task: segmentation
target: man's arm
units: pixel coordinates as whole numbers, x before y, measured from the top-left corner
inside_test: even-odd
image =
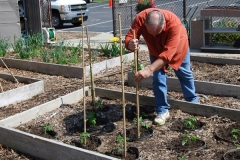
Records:
[[[162,60],[164,59],[159,58],[155,60],[150,66],[143,70],[138,71],[135,75],[135,81],[138,82],[139,82],[144,79],[148,77],[155,71],[162,68],[163,67],[167,64],[166,61]]]

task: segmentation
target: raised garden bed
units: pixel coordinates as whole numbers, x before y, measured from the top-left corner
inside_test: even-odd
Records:
[[[31,71],[52,75],[58,75],[71,78],[82,78],[83,74],[83,68],[80,66],[71,66],[67,65],[55,64],[40,62],[25,60],[10,58],[2,58],[8,65],[9,68],[15,68],[23,70]],[[110,59],[99,62],[92,65],[93,73],[94,74],[96,74],[103,70],[105,70],[118,66],[120,66],[121,62],[120,61],[120,57],[116,57]],[[134,57],[134,53],[128,53],[130,54],[123,55],[123,60],[124,62],[128,62],[132,61]],[[85,76],[89,77],[90,73],[90,67],[89,65],[85,67]],[[0,62],[0,66],[4,67],[4,63]]]
[[[42,80],[31,78],[24,77],[20,76],[15,76],[13,77],[12,75],[4,74],[0,74],[0,78],[4,79],[5,80],[10,81],[15,84],[16,88],[10,89],[12,90],[6,90],[8,91],[2,90],[4,91],[0,93],[0,107],[6,106],[10,104],[15,103],[29,99],[38,94],[43,93],[45,89],[44,86],[44,81]],[[20,84],[17,87],[17,83],[14,78],[15,77]],[[3,84],[1,85],[5,85],[7,84]]]
[[[70,115],[74,115],[72,109],[80,113],[82,112],[81,102],[79,103],[83,95],[83,90],[79,90],[65,96],[41,105],[16,115],[7,118],[0,121],[1,126],[0,131],[1,135],[0,142],[1,143],[11,148],[45,159],[53,158],[62,159],[76,159],[80,157],[98,159],[115,159],[103,154],[116,144],[114,140],[122,128],[122,124],[121,121],[115,120],[116,126],[117,128],[112,132],[100,136],[103,144],[101,146],[98,150],[99,153],[79,148],[60,142],[62,140],[53,140],[44,138],[15,129],[13,129],[28,123],[32,120],[33,124],[39,124],[41,117],[46,114],[50,114],[47,119],[44,120],[44,124],[48,121],[53,124],[57,122],[57,118],[54,123],[54,118],[58,113],[62,114],[60,110],[62,107],[66,107]],[[168,128],[159,126],[151,125],[154,131],[154,135],[146,140],[140,141],[128,142],[128,145],[137,147],[140,151],[140,158],[146,159],[147,158],[153,159],[166,157],[176,159],[183,156],[187,159],[193,159],[199,156],[204,159],[220,159],[226,151],[235,147],[234,145],[226,145],[220,141],[216,140],[213,134],[213,130],[220,124],[224,124],[235,123],[234,119],[239,121],[239,110],[228,109],[220,107],[201,104],[194,104],[182,101],[168,99],[172,107],[170,111],[171,117],[166,125],[179,118],[190,116],[189,114],[196,115],[198,119],[205,122],[206,125],[201,132],[196,132],[201,139],[204,139],[207,145],[206,149],[188,152],[189,153],[181,152],[177,153],[168,149],[167,143],[173,139],[178,137],[182,133],[180,132],[173,131]],[[114,104],[121,112],[121,101],[117,100],[108,100],[111,99],[121,99],[122,92],[118,91],[110,90],[102,88],[96,88],[96,95],[101,97],[105,102],[109,101],[108,104]],[[154,105],[153,97],[140,95],[140,105],[146,105],[150,106]],[[134,93],[125,93],[126,100],[130,103],[130,102],[134,104],[136,96]],[[52,125],[53,129],[58,127],[53,125]],[[89,93],[87,86],[85,90]],[[79,136],[77,131],[75,137]],[[227,117],[229,118],[222,118],[218,116]],[[104,99],[105,96],[109,99]],[[61,130],[65,130],[62,127]]]

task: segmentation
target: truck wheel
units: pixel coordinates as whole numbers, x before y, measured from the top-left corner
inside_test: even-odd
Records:
[[[87,0],[87,3],[92,3],[94,1],[92,0]]]
[[[58,13],[53,13],[52,16],[52,24],[54,28],[61,28],[63,26],[63,22],[62,22],[60,17]]]

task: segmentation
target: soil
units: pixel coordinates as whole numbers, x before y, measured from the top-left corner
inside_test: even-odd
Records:
[[[16,89],[14,88],[20,87],[26,85],[24,83],[14,82],[7,80],[6,80],[2,78],[0,78],[0,93],[5,92],[9,90]]]
[[[212,117],[205,117],[194,115],[190,115],[179,110],[170,110],[171,117],[164,126],[159,126],[152,124],[155,115],[154,110],[155,109],[150,106],[142,106],[142,108],[152,108],[154,111],[149,112],[145,118],[154,132],[153,136],[141,141],[128,142],[128,146],[136,146],[140,151],[140,159],[157,159],[161,160],[170,159],[176,159],[183,156],[187,159],[221,159],[223,155],[227,150],[235,148],[234,144],[221,139],[217,139],[215,135],[215,129],[221,126],[226,127],[237,122],[221,117],[214,116]],[[30,99],[16,104],[12,104],[5,107],[0,108],[0,119],[2,119],[44,103],[79,89],[83,88],[82,79],[74,78],[66,78],[61,76],[47,75],[33,72],[10,68],[13,75],[17,75],[41,79],[45,80],[46,88],[45,93],[40,94]],[[24,126],[18,127],[22,130],[25,130],[32,133],[32,128],[38,128],[42,131],[44,124],[49,123],[57,134],[55,137],[49,137],[55,139],[57,136],[57,139],[61,138],[64,143],[71,144],[73,139],[79,138],[81,130],[79,130],[78,123],[70,123],[74,120],[80,120],[78,115],[82,115],[82,107],[81,103],[74,105],[63,105],[58,109],[34,120],[34,122],[30,122]],[[200,132],[192,132],[197,135],[207,143],[206,148],[201,150],[187,151],[178,153],[167,148],[167,143],[176,138],[180,138],[184,132],[182,132],[171,130],[171,125],[175,120],[184,119],[190,116],[196,116],[197,119],[205,124]],[[240,85],[240,74],[239,65],[218,65],[196,62],[192,62],[192,68],[195,80],[207,81],[212,82]],[[98,134],[102,141],[102,145],[96,149],[98,152],[105,153],[120,145],[116,142],[116,138],[122,130],[122,110],[120,100],[110,100],[104,99],[103,101],[105,105],[112,106],[113,110],[105,112],[115,118],[111,121],[114,123],[115,129],[109,133],[102,132],[100,135],[101,130],[94,130],[91,134]],[[122,90],[121,81],[120,67],[114,67],[116,68],[106,70],[96,75],[95,76],[95,86],[100,87],[117,90]],[[239,97],[224,97],[199,94],[200,103],[228,108],[240,109],[240,102]],[[0,149],[0,157],[3,159],[37,159],[23,154],[22,154],[2,146]],[[169,91],[168,94],[168,98],[183,100],[182,93]],[[148,56],[146,52],[141,52],[139,57],[145,65],[149,64]],[[146,95],[153,95],[152,90],[145,88],[140,88],[139,93]],[[126,92],[134,92],[136,91],[135,87],[127,86],[127,82],[124,82],[126,86],[124,88]],[[126,124],[129,126],[135,124],[132,122],[133,116],[127,118],[130,120]],[[9,71],[5,68],[1,68],[1,73],[9,74]],[[169,77],[175,77],[174,73],[171,69],[168,74]],[[125,70],[131,70],[131,63],[125,66]],[[128,102],[128,107],[131,106],[134,108],[135,104]],[[125,72],[125,81],[127,80],[127,72]],[[90,84],[88,80],[85,85],[90,86]],[[64,136],[63,133],[66,133],[70,136]],[[60,126],[66,127],[64,131]],[[100,126],[95,126],[100,128],[104,125]],[[90,110],[91,105],[88,105]],[[14,81],[12,85],[15,85]]]

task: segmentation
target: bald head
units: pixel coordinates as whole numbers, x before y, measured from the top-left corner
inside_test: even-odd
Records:
[[[146,25],[160,25],[162,26],[165,21],[164,17],[162,13],[158,11],[151,11],[153,12],[149,12],[146,17],[145,22]]]
[[[151,11],[153,12],[149,12],[146,17],[145,21],[145,25],[147,28],[149,33],[155,36],[155,35],[159,34],[162,30],[164,26],[165,22],[165,19],[162,13],[158,11]]]

